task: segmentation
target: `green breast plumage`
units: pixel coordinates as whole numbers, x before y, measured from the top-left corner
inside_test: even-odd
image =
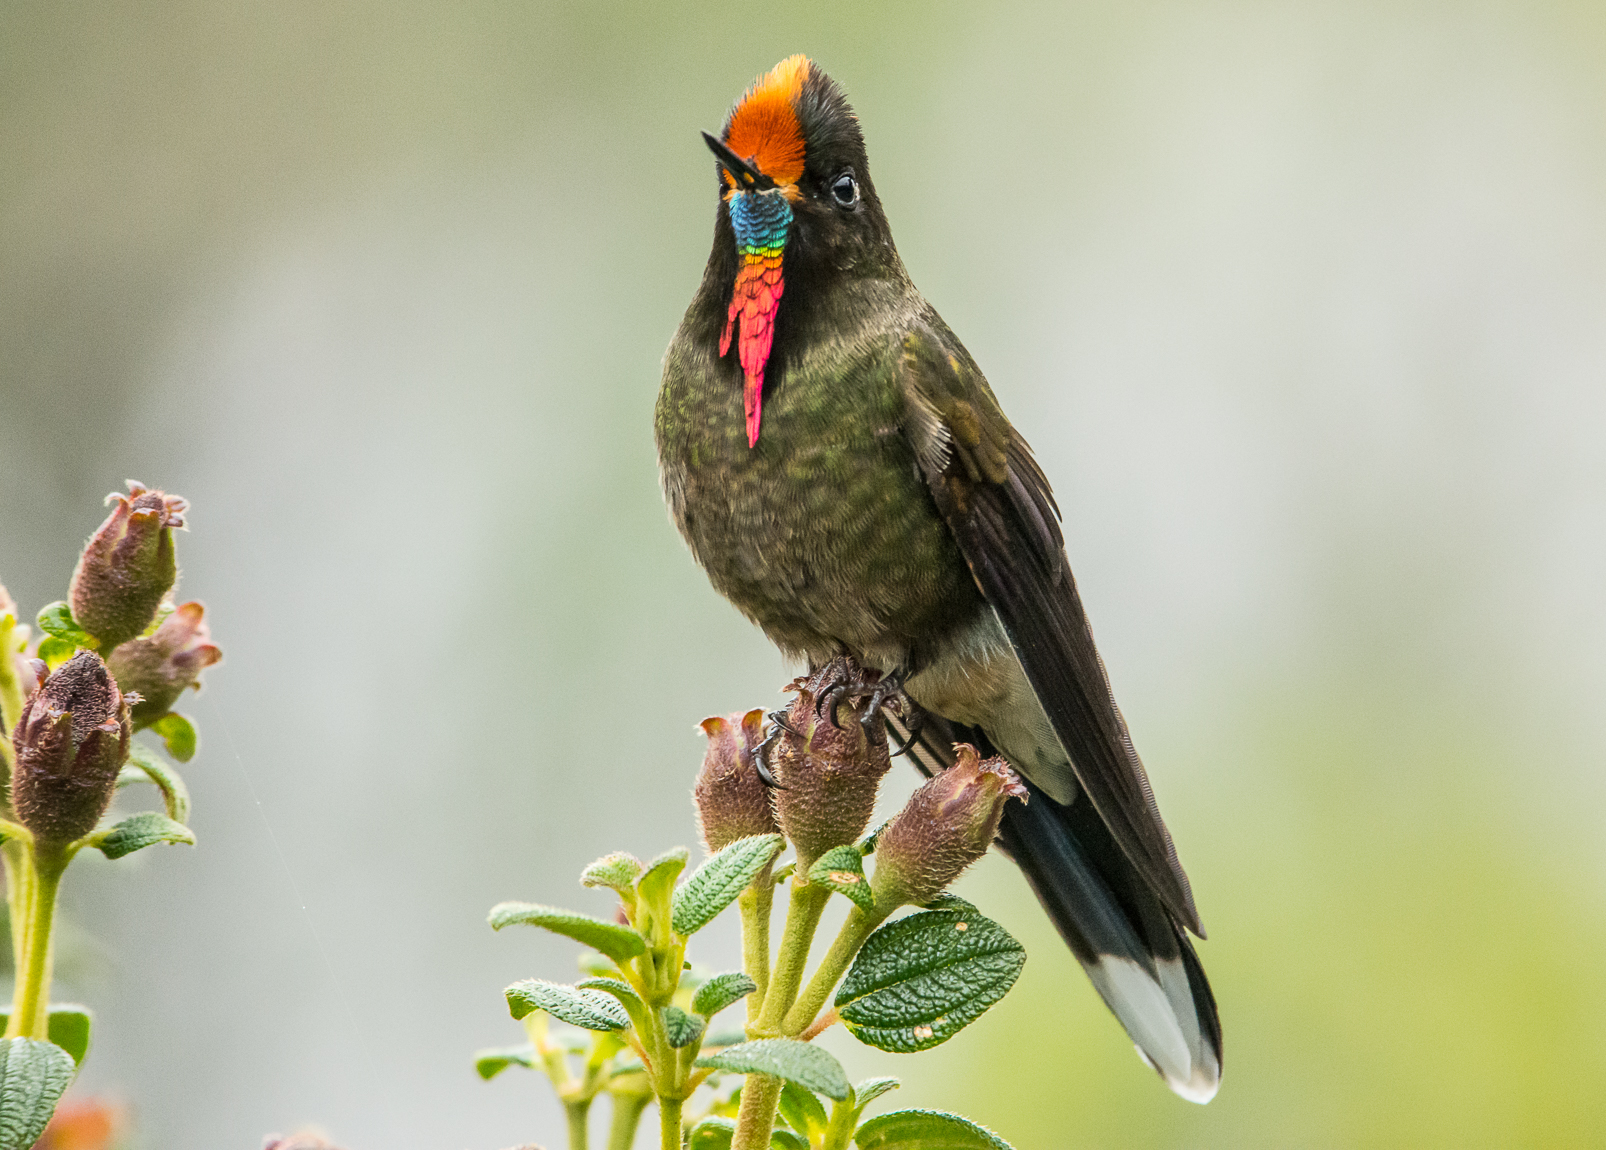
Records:
[[[915,644],[974,612],[980,601],[958,549],[936,511],[903,433],[904,401],[895,377],[898,341],[888,336],[835,342],[773,373],[765,389],[763,430],[755,448],[747,444],[740,375],[683,330],[669,349],[655,418],[663,484],[673,518],[716,588],[765,630],[783,650],[818,658],[847,648],[872,665],[902,664]]]

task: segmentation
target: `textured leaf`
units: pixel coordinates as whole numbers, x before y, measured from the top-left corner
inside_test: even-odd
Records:
[[[901,1086],[901,1081],[893,1077],[880,1077],[865,1080],[854,1087],[854,1096],[855,1106],[861,1111],[870,1103],[884,1094]]]
[[[72,1055],[54,1044],[23,1038],[0,1040],[0,1150],[29,1150],[39,1138],[54,1111],[56,1103],[72,1079],[75,1069]]]
[[[177,772],[163,763],[148,750],[135,743],[131,745],[128,762],[142,773],[146,780],[156,785],[162,792],[169,817],[178,823],[187,824],[190,811],[190,797],[184,782]]]
[[[636,991],[628,984],[614,977],[594,977],[583,980],[576,985],[576,989],[595,989],[609,994],[621,1003],[628,1013],[634,1009],[645,1010],[645,1006]]]
[[[42,608],[37,617],[38,625],[46,634],[63,642],[72,644],[74,648],[85,647],[93,650],[98,648],[98,640],[80,628],[72,616],[69,604],[65,601],[57,601]]]
[[[74,1004],[54,1004],[49,1007],[47,1030],[49,1042],[67,1051],[76,1065],[81,1063],[89,1048],[92,1025],[92,1014],[87,1007]]]
[[[653,903],[668,896],[673,889],[673,885],[689,859],[689,853],[685,847],[677,847],[663,853],[651,861],[637,884],[637,890],[641,897]]]
[[[889,824],[890,819],[878,826],[857,844],[857,848],[862,856],[868,856],[874,853],[880,836]]]
[[[475,1067],[478,1074],[485,1080],[490,1080],[511,1065],[516,1065],[533,1069],[540,1065],[533,1044],[525,1044],[521,1046],[488,1049],[477,1052],[475,1056]]]
[[[837,1101],[846,1099],[850,1088],[842,1068],[836,1059],[820,1047],[790,1039],[777,1038],[755,1040],[736,1045],[698,1059],[695,1065],[744,1074],[762,1074],[777,1077]]]
[[[864,944],[835,998],[835,1006],[852,1034],[862,1042],[889,1051],[903,1053],[927,1049],[946,1041],[1005,995],[1013,985],[1025,960],[1024,948],[1000,926],[970,910],[946,909],[921,912],[882,926]]]
[[[96,845],[110,859],[117,859],[149,846],[163,842],[193,845],[196,841],[192,832],[182,824],[156,812],[140,812],[117,823]]]
[[[672,1005],[664,1008],[663,1019],[669,1043],[672,1048],[679,1049],[693,1045],[702,1035],[706,1027],[706,1020],[696,1015],[688,1013]]]
[[[189,763],[197,748],[197,734],[190,720],[176,712],[168,712],[150,725],[150,729],[162,737],[168,752],[174,759],[181,763]]]
[[[882,1115],[867,1122],[856,1131],[854,1141],[861,1150],[1012,1150],[1009,1144],[988,1130],[957,1115],[927,1110],[904,1110]]]
[[[529,979],[510,985],[504,992],[513,1018],[521,1020],[537,1008],[564,1022],[589,1030],[600,1031],[620,1030],[629,1025],[629,1020],[622,1006],[611,997],[599,991],[560,985],[536,979]]]
[[[673,895],[672,928],[681,936],[689,936],[699,930],[736,900],[757,874],[775,858],[784,845],[784,839],[778,834],[745,837],[730,843],[707,860]]]
[[[698,989],[693,999],[692,1008],[694,1012],[709,1019],[735,1002],[757,990],[756,983],[745,972],[736,971],[717,975],[703,983]]]
[[[867,911],[874,908],[875,899],[863,871],[863,857],[856,846],[846,845],[832,848],[820,856],[811,867],[808,876],[809,883],[839,892]]]
[[[823,1134],[829,1123],[829,1118],[824,1108],[816,1097],[807,1090],[791,1082],[785,1082],[779,1104],[780,1113],[791,1128],[811,1140]]]
[[[52,672],[74,656],[78,648],[77,644],[48,635],[40,641],[37,650],[37,657],[44,661]]]
[[[709,1116],[700,1121],[691,1131],[686,1146],[688,1150],[730,1150],[736,1125],[734,1120],[725,1117]],[[772,1133],[770,1145],[773,1150],[808,1150],[808,1143],[788,1131],[778,1130]]]
[[[55,1004],[50,1006],[47,1018],[47,1033],[49,1042],[66,1050],[76,1064],[81,1064],[89,1045],[92,1022],[92,1014],[87,1007],[75,1004]],[[0,1011],[0,1032],[9,1023],[9,1009]]]
[[[601,952],[617,962],[622,962],[644,953],[645,943],[639,934],[629,927],[549,906],[518,902],[504,902],[492,908],[488,921],[493,929],[500,930],[509,925],[518,924],[532,925],[572,939]]]
[[[736,1124],[732,1119],[721,1117],[705,1117],[690,1132],[687,1143],[687,1150],[729,1150],[733,1140]]]
[[[624,893],[633,892],[636,883],[643,871],[643,864],[633,856],[625,852],[615,852],[598,859],[586,867],[581,876],[581,884],[588,887],[605,887]]]

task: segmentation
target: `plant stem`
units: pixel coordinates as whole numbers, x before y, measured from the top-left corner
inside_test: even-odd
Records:
[[[859,1108],[853,1104],[854,1097],[851,1093],[848,1100],[834,1102],[828,1126],[821,1143],[821,1150],[848,1150],[858,1114]]]
[[[15,671],[15,665],[11,657],[14,651],[14,624],[0,629],[0,741],[4,741],[20,715],[23,700],[20,683]],[[12,764],[12,749],[7,743],[0,754],[6,761],[8,779],[9,768]]]
[[[797,994],[814,934],[831,893],[827,888],[798,883],[794,880],[791,888],[787,917],[772,976],[755,1029],[764,1037],[780,1036],[782,1023]]]
[[[19,977],[25,965],[26,946],[35,875],[32,856],[27,843],[18,839],[7,839],[0,847],[0,859],[4,860],[10,928],[13,951],[13,975]]]
[[[741,921],[744,971],[755,981],[757,989],[746,997],[747,1020],[749,1025],[756,1023],[768,988],[771,958],[769,936],[775,882],[768,866],[738,898]]]
[[[855,905],[829,951],[800,997],[784,1017],[781,1027],[783,1035],[794,1036],[806,1031],[868,937],[885,918],[887,913],[877,910],[867,911]]]
[[[568,1138],[570,1150],[588,1150],[588,1114],[591,1103],[590,1097],[579,1100],[564,1102],[568,1123]]]
[[[748,1075],[745,1079],[737,1122],[731,1145],[732,1150],[767,1150],[770,1144],[777,1107],[782,1090],[781,1079],[763,1075]]]
[[[680,1150],[682,1144],[681,1140],[682,1112],[683,1100],[677,1097],[659,1095],[658,1100],[660,1119],[661,1150]]]
[[[781,1025],[797,994],[813,938],[831,893],[829,889],[794,881],[790,885],[788,912],[772,974],[758,1019],[749,1025],[749,1034],[758,1037],[777,1037],[781,1032]],[[762,1075],[751,1074],[746,1077],[732,1150],[764,1150],[768,1147],[782,1086],[779,1079]]]
[[[612,1115],[607,1150],[632,1150],[638,1125],[645,1109],[652,1099],[651,1094],[627,1093],[611,1094],[612,1104]]]
[[[5,1036],[47,1039],[52,950],[51,944],[53,917],[60,880],[70,858],[68,852],[59,847],[40,849],[36,847],[34,854],[35,877],[29,906],[23,963],[18,969],[11,1016]]]

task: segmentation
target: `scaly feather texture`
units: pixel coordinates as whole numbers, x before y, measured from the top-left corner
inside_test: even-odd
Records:
[[[739,358],[744,376],[744,410],[749,449],[756,445],[760,432],[763,380],[774,339],[774,323],[784,288],[782,256],[793,213],[781,191],[764,192],[732,192],[729,198],[729,209],[742,264],[735,281],[720,344],[721,358],[728,353],[735,325],[739,322]]]

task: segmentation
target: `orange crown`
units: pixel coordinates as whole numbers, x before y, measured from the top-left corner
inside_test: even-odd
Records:
[[[782,185],[795,183],[804,171],[805,147],[794,104],[813,65],[806,56],[799,54],[785,59],[752,85],[734,108],[725,137],[725,143],[736,155],[748,161],[761,172]],[[734,186],[733,178],[727,172],[724,178]]]

